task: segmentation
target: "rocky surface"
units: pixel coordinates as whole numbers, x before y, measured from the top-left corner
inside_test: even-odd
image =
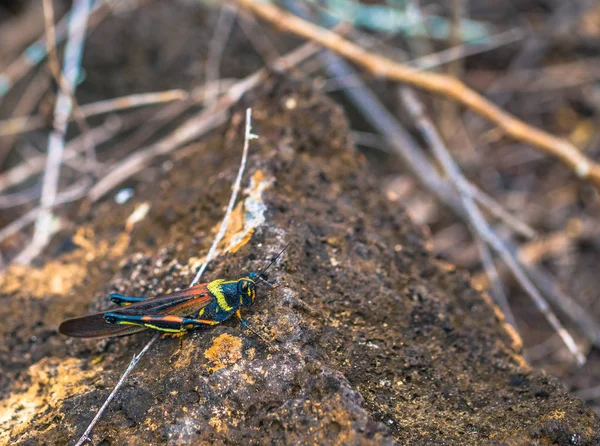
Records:
[[[387,201],[368,169],[349,141],[346,118],[339,108],[301,83],[274,79],[244,100],[254,111],[253,131],[261,136],[252,144],[242,200],[236,209],[219,256],[208,269],[204,279],[235,278],[259,269],[288,242],[292,244],[269,274],[279,287],[261,286],[256,304],[245,313],[250,324],[272,341],[268,346],[233,319],[210,330],[196,331],[186,336],[180,353],[177,338],[160,339],[145,356],[92,434],[93,444],[562,444],[597,444],[600,440],[600,420],[578,399],[566,393],[556,379],[531,369],[519,354],[520,343],[491,302],[470,286],[468,277],[429,254],[425,233],[411,223],[399,204]],[[71,340],[56,334],[60,320],[111,306],[107,294],[154,295],[187,286],[205,254],[220,223],[241,156],[243,120],[234,118],[232,126],[182,150],[159,167],[158,180],[140,185],[136,197],[121,207],[108,199],[94,207],[58,256],[35,268],[12,268],[1,278],[0,417],[0,441],[7,444],[66,444],[81,434],[132,358],[150,338],[150,332],[104,341]],[[133,225],[127,218],[138,209],[148,209],[145,218]]]

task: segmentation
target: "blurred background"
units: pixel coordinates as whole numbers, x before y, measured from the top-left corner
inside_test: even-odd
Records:
[[[431,249],[440,259],[468,271],[475,286],[490,293],[522,338],[527,360],[561,378],[566,386],[600,412],[600,224],[600,199],[596,185],[582,179],[553,156],[521,140],[512,139],[471,110],[427,89],[413,91],[394,81],[369,74],[361,63],[349,63],[334,52],[323,50],[283,71],[280,57],[306,42],[260,19],[246,6],[233,2],[181,0],[31,1],[3,0],[0,4],[0,266],[34,265],[72,249],[75,230],[96,203],[109,199],[121,204],[135,196],[138,185],[154,181],[169,167],[168,155],[202,135],[202,131],[179,132],[201,111],[227,112],[227,95],[235,83],[262,69],[274,76],[293,76],[336,101],[345,110],[351,125],[353,140],[368,163],[369,174],[381,178],[382,193],[430,233]],[[600,3],[592,0],[390,0],[386,1],[310,0],[267,3],[323,28],[334,28],[352,42],[395,63],[456,78],[519,119],[564,139],[591,160],[600,161]]]

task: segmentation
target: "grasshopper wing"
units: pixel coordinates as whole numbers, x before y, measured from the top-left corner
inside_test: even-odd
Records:
[[[141,327],[117,325],[108,324],[104,319],[104,312],[102,312],[66,320],[61,323],[58,330],[61,334],[72,337],[87,338],[104,338],[109,337],[122,336],[145,330],[147,328]]]
[[[214,298],[207,289],[205,284],[200,284],[183,290],[153,298],[121,308],[109,311],[121,315],[144,316],[168,315],[183,316],[191,316],[212,302]],[[59,332],[67,336],[85,338],[100,338],[122,336],[145,330],[145,327],[126,325],[110,324],[105,321],[104,316],[107,312],[101,312],[93,314],[66,320],[59,327]]]

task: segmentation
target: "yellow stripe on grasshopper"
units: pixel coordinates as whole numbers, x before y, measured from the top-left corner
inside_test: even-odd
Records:
[[[141,322],[119,321],[116,323],[119,325],[124,325],[139,326],[165,332],[172,333],[179,333],[187,331],[186,329],[173,329],[158,327],[152,324]]]
[[[226,281],[222,279],[218,279],[209,283],[207,286],[208,290],[216,297],[218,305],[222,310],[227,311],[231,311],[233,308],[229,305],[223,292],[221,288],[222,285],[227,284],[233,283],[237,283],[237,281]]]

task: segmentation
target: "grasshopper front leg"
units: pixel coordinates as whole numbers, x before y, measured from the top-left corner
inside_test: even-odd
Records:
[[[251,327],[247,322],[242,316],[240,310],[237,310],[235,314],[244,328],[248,329],[250,331],[264,342],[266,343],[269,348],[272,348],[272,345],[270,341],[269,341]]]

